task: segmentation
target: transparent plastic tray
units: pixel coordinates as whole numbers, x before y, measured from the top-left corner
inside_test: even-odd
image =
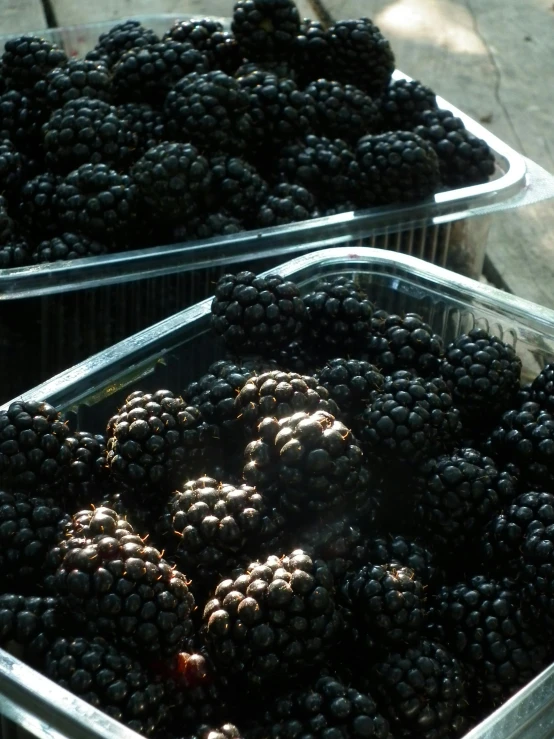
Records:
[[[322,275],[346,275],[359,281],[379,306],[398,313],[413,311],[420,313],[447,340],[477,325],[486,328],[514,346],[522,359],[524,380],[532,379],[546,361],[554,359],[554,311],[542,307],[409,256],[360,247],[330,249],[299,257],[273,270],[296,281],[304,292],[309,291]],[[163,386],[178,392],[220,355],[222,347],[213,338],[209,329],[210,298],[131,337],[18,397],[46,400],[62,410],[65,416],[80,427],[93,431],[103,431],[106,420],[129,393],[136,389],[153,390]],[[72,737],[81,739],[131,739],[132,733],[115,726],[108,718],[56,686],[6,653],[0,652],[0,713],[6,717],[3,739],[22,739],[20,727],[42,737]],[[551,739],[554,735],[554,666],[549,668],[467,735],[467,739]]]

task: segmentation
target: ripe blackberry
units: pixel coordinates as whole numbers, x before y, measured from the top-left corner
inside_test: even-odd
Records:
[[[246,354],[259,352],[263,353],[298,336],[302,330],[305,317],[305,307],[297,286],[277,275],[270,275],[266,277],[256,276],[253,272],[244,271],[233,275],[229,274],[221,276],[216,286],[211,308],[212,316],[212,329],[217,335],[222,336],[227,346],[231,349]]]
[[[208,215],[199,216],[188,221],[184,228],[186,236],[186,240],[201,240],[221,236],[233,235],[245,231],[246,227],[242,221],[227,212],[224,210],[217,213],[213,213]],[[174,233],[175,235],[180,227],[176,227]]]
[[[289,371],[306,376],[315,376],[316,372],[315,365],[315,358],[308,344],[304,342],[302,337],[292,341],[285,345],[270,353],[272,360],[276,362],[278,368],[282,369],[285,368]]]
[[[327,361],[325,365],[318,371],[318,378],[320,383],[329,393],[330,398],[335,401],[342,414],[348,417],[361,413],[369,400],[372,391],[379,390],[383,387],[384,379],[383,375],[378,371],[376,367],[365,361],[354,359],[335,358]]]
[[[14,221],[13,221],[8,210],[8,203],[6,199],[3,195],[0,195],[0,246],[4,246],[8,244],[12,244],[17,241],[17,235]]]
[[[213,71],[219,70],[232,77],[244,61],[240,47],[233,34],[225,31],[217,31],[212,35],[210,47],[211,45],[210,63]]]
[[[416,377],[407,371],[400,370],[387,377],[381,391],[373,391],[370,402],[358,422],[358,435],[371,451],[384,456],[387,460],[404,461],[414,464],[431,455],[438,452],[451,445],[460,428],[459,411],[453,407],[452,399],[444,382],[439,378],[428,380]]]
[[[2,58],[2,70],[8,89],[23,91],[31,93],[36,82],[45,78],[48,72],[52,69],[64,66],[68,60],[64,51],[51,43],[37,36],[29,35],[23,35],[6,41]]]
[[[430,618],[439,627],[447,644],[455,656],[468,666],[472,687],[480,697],[488,697],[495,704],[505,700],[520,687],[528,683],[544,667],[546,660],[546,646],[539,644],[521,612],[521,594],[515,583],[507,579],[497,580],[482,576],[474,576],[471,580],[440,588],[431,598],[431,608]]]
[[[341,83],[324,79],[318,79],[308,84],[305,90],[315,101],[317,117],[317,131],[330,138],[339,138],[354,144],[364,135],[377,131],[380,121],[379,109],[376,103],[365,93],[353,85]]]
[[[167,563],[157,549],[148,545],[136,534],[128,522],[119,518],[116,512],[105,507],[77,513],[61,547],[61,562],[53,579],[54,587],[62,601],[62,605],[81,625],[88,634],[104,636],[114,643],[147,657],[157,658],[177,654],[192,631],[191,615],[194,608],[194,599],[187,586],[187,578]]]
[[[374,666],[375,689],[380,698],[384,714],[390,721],[391,733],[395,736],[416,736],[422,739],[437,739],[462,736],[469,727],[467,713],[468,708],[465,685],[465,674],[459,661],[439,643],[423,638],[418,645],[392,654]]]
[[[166,120],[164,114],[146,103],[124,103],[116,107],[117,115],[126,125],[129,130],[135,135],[136,142],[135,155],[140,157],[149,149],[168,140],[168,136],[166,130]]]
[[[220,582],[215,591],[214,598],[206,604],[203,616],[205,638],[211,656],[222,671],[234,674],[242,674],[252,685],[259,685],[269,680],[274,686],[277,679],[289,679],[308,665],[322,661],[327,650],[337,642],[342,630],[342,620],[334,599],[334,585],[332,575],[323,560],[313,560],[301,550],[296,550],[284,557],[271,556],[264,562],[254,562],[235,579],[230,578]]]
[[[391,81],[379,100],[380,111],[383,118],[382,127],[384,131],[413,130],[419,121],[418,114],[428,111],[437,111],[438,107],[434,91],[417,80],[396,79]]]
[[[299,412],[288,418],[278,420],[270,417],[263,419],[258,428],[259,438],[249,443],[245,450],[244,479],[269,495],[275,494],[282,509],[295,514],[312,510],[319,511],[333,508],[360,498],[367,502],[369,485],[369,474],[363,465],[362,452],[351,431],[328,412],[318,410],[313,413]],[[368,516],[372,515],[374,511],[368,510]]]
[[[254,62],[246,61],[235,71],[234,75],[237,79],[254,73],[269,73],[275,76],[279,79],[287,79],[294,82],[298,81],[296,72],[286,59],[279,59],[277,60],[267,60]]]
[[[361,18],[357,20],[345,20],[337,22],[327,30],[327,38],[330,49],[328,63],[332,78],[346,84],[353,84],[377,99],[388,86],[395,67],[395,59],[389,43],[382,35],[378,27],[367,18]]]
[[[106,246],[83,235],[66,232],[57,237],[41,241],[37,246],[33,253],[33,261],[36,263],[41,263],[95,256],[106,253],[108,250]]]
[[[42,143],[41,134],[41,127],[49,113],[47,109],[41,107],[34,98],[26,95],[16,90],[10,90],[0,95],[0,139],[10,139],[20,153],[29,155],[41,159],[39,149]]]
[[[266,197],[258,210],[256,224],[261,227],[279,226],[285,224],[307,220],[316,216],[317,212],[313,195],[303,187],[294,184],[282,183],[276,186]]]
[[[367,559],[374,565],[392,565],[411,569],[417,578],[425,587],[433,582],[437,573],[434,561],[436,555],[417,539],[392,534],[386,537],[371,537],[367,543]]]
[[[527,400],[533,401],[541,406],[541,408],[551,413],[554,411],[554,364],[551,363],[546,365],[533,381],[529,389],[529,396]]]
[[[104,163],[118,167],[128,162],[135,147],[135,137],[124,122],[118,118],[116,108],[101,100],[88,98],[81,98],[70,101],[54,112],[42,129],[46,163],[51,170],[65,175],[85,163],[94,164]]]
[[[100,637],[89,639],[81,637],[71,638],[61,637],[55,640],[45,657],[44,674],[61,686],[118,721],[146,737],[153,736],[169,723],[172,697],[166,686],[142,665],[138,660],[121,651]]]
[[[205,55],[189,43],[168,40],[127,50],[112,68],[114,94],[120,102],[145,102],[153,104],[162,104],[168,92],[176,82],[192,72],[205,73],[209,68],[209,62]]]
[[[0,269],[25,266],[31,264],[32,260],[32,251],[28,242],[22,237],[15,236],[6,243],[0,246]]]
[[[321,77],[323,68],[328,67],[328,57],[330,53],[330,44],[325,30],[320,22],[306,18],[301,21],[299,32],[296,37],[292,51],[292,64],[301,87]]]
[[[65,441],[72,451],[73,459],[70,465],[69,476],[65,485],[65,499],[71,501],[73,511],[78,506],[96,504],[103,495],[104,489],[111,482],[107,462],[107,448],[106,439],[103,434],[95,434],[85,431],[76,431]]]
[[[358,142],[356,150],[356,160],[362,175],[365,192],[368,202],[379,204],[414,201],[429,197],[438,190],[440,180],[439,161],[434,149],[429,142],[414,133],[406,131],[394,131],[376,135],[363,136]]]
[[[6,648],[11,641],[25,648],[26,656],[34,661],[42,656],[62,629],[58,599],[54,597],[24,596],[4,591],[0,596],[0,648]]]
[[[252,120],[248,111],[249,101],[247,93],[241,89],[238,81],[221,71],[214,71],[203,74],[192,73],[181,79],[167,95],[164,110],[170,122],[170,133],[177,138],[214,152],[223,151],[234,154],[245,149],[252,134]]]
[[[303,186],[311,192],[324,204],[334,205],[340,202],[356,200],[360,197],[361,175],[355,156],[346,142],[339,139],[329,139],[320,136],[308,135],[300,142],[287,145],[280,151],[277,165],[281,177],[286,181]]]
[[[247,224],[255,223],[260,208],[267,195],[268,188],[267,184],[253,166],[240,158],[231,156],[219,156],[210,158],[209,163],[211,174],[211,187],[205,191],[206,205],[209,211],[217,212],[220,208],[228,211],[231,215]]]
[[[129,176],[110,169],[107,164],[84,164],[64,178],[57,188],[56,193],[57,220],[61,227],[70,232],[81,232],[90,237],[99,237],[106,243],[124,233],[136,221],[138,204],[137,187]]]
[[[495,173],[495,161],[493,152],[485,141],[476,137],[465,129],[464,123],[447,110],[432,110],[421,113],[417,116],[418,124],[413,129],[416,134],[430,143],[433,147],[438,157],[442,182],[446,187],[457,188],[484,183]]]
[[[190,44],[196,49],[200,51],[207,56],[211,63],[213,60],[213,45],[224,31],[223,25],[218,21],[212,18],[192,18],[188,20],[179,20],[175,21],[172,27],[164,35],[162,39],[164,41],[170,40],[182,43],[185,42]]]
[[[354,282],[345,277],[337,277],[323,278],[308,295],[304,297],[307,313],[306,334],[320,356],[346,356],[359,350],[370,333],[373,305],[363,290]]]
[[[232,31],[245,58],[253,61],[264,60],[271,60],[288,56],[300,30],[300,18],[297,7],[292,0],[236,0],[233,10]]]
[[[393,314],[384,316],[381,312],[376,312],[372,325],[373,330],[368,343],[368,354],[371,361],[381,369],[383,373],[389,374],[397,370],[408,369],[416,372],[419,376],[430,377],[437,375],[441,366],[441,360],[444,353],[444,345],[441,337],[433,332],[432,328],[424,321],[422,317],[414,313],[409,313],[404,316]]]
[[[15,191],[22,178],[22,174],[23,162],[22,157],[13,144],[9,139],[4,139],[0,141],[0,191],[4,192],[9,195]]]
[[[234,724],[226,723],[214,728],[206,724],[202,724],[197,727],[194,732],[194,739],[243,739],[244,733],[239,730]]]
[[[353,739],[390,739],[389,724],[381,714],[372,696],[367,692],[361,692],[342,683],[334,677],[325,676],[317,679],[315,683],[278,697],[265,718],[268,724],[267,735],[272,739],[280,737],[291,739],[296,736],[301,736],[305,739],[322,739],[326,737],[349,737]]]
[[[108,32],[101,34],[96,45],[93,50],[86,54],[86,59],[96,61],[104,61],[109,68],[113,67],[126,50],[139,48],[156,43],[160,40],[152,30],[144,28],[140,22],[135,20],[129,20],[112,27]]]
[[[478,427],[497,422],[503,412],[513,407],[517,391],[519,391],[522,364],[513,347],[479,327],[474,329],[458,337],[446,347],[445,357],[440,367],[440,373],[450,388],[454,401],[459,407],[465,425]]]
[[[98,99],[110,104],[112,97],[111,76],[110,71],[104,62],[81,59],[71,59],[62,67],[51,70],[44,79],[36,83],[33,92],[34,96],[49,109],[59,108],[69,101],[84,97],[91,99]]]
[[[60,177],[49,172],[44,172],[24,183],[20,191],[20,197],[18,207],[19,221],[27,233],[42,239],[46,236],[52,236],[58,231],[55,216],[56,208],[56,194],[57,188],[61,181]]]

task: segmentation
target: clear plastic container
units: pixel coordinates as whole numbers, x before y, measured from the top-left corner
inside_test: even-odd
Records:
[[[9,347],[12,360],[9,371],[0,374],[0,402],[72,364],[209,295],[217,278],[226,271],[250,267],[256,271],[271,268],[290,256],[332,246],[363,245],[412,255],[475,278],[481,274],[491,219],[506,210],[554,196],[554,178],[532,162],[523,157],[440,97],[438,103],[462,118],[470,131],[486,140],[495,153],[497,165],[496,176],[490,183],[442,193],[416,205],[376,208],[269,229],[245,232],[234,236],[171,245],[24,268],[0,270],[0,335]],[[110,22],[54,29],[37,32],[64,47],[71,56],[80,56],[95,45],[98,36],[116,23]],[[145,25],[161,33],[170,27],[178,15],[137,16]],[[27,347],[34,347],[32,362]]]
[[[537,305],[409,256],[363,247],[331,248],[302,256],[274,270],[296,281],[304,292],[309,291],[322,275],[346,275],[358,279],[378,306],[394,312],[418,311],[446,341],[476,325],[484,327],[513,345],[522,359],[524,382],[534,377],[546,362],[554,359],[554,311]],[[67,419],[91,431],[103,431],[105,421],[134,389],[154,390],[164,386],[178,393],[191,380],[206,370],[209,363],[221,355],[221,345],[214,340],[209,329],[210,298],[127,339],[20,396],[46,400],[62,410]],[[0,650],[0,714],[5,716],[3,739],[23,739],[21,730],[25,729],[40,737],[69,737],[81,739],[131,739],[134,734],[116,725],[106,717]],[[551,739],[554,734],[554,669],[552,665],[470,733],[466,739]]]

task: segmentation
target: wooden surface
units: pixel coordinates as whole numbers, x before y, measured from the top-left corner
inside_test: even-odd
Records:
[[[0,0],[0,35],[23,33],[30,30],[40,29],[47,27],[47,23],[43,5],[41,0]]]

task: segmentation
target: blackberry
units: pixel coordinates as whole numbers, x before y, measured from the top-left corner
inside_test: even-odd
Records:
[[[457,188],[484,183],[495,173],[495,161],[493,152],[485,141],[476,137],[465,129],[464,121],[454,116],[449,110],[431,110],[418,114],[418,124],[413,129],[416,134],[430,143],[433,147],[438,157],[440,167],[441,179],[445,186],[451,188]]]
[[[320,356],[346,356],[357,351],[367,338],[371,330],[371,322],[373,311],[373,305],[360,287],[346,277],[327,277],[316,283],[314,290],[303,297],[307,312],[306,334]]]
[[[145,102],[153,104],[162,104],[168,92],[176,82],[192,72],[203,73],[209,71],[209,63],[206,56],[190,44],[172,40],[169,40],[127,50],[112,68],[114,94],[120,102]]]
[[[41,127],[48,115],[48,111],[40,107],[36,100],[16,90],[10,90],[0,95],[0,139],[10,139],[19,152],[36,157],[41,158],[39,150],[41,143]]]
[[[339,139],[329,139],[320,136],[308,135],[300,142],[287,145],[280,151],[277,165],[281,177],[285,181],[300,185],[312,192],[324,204],[334,205],[340,202],[356,200],[360,197],[361,173],[354,154],[346,142]]]
[[[292,341],[272,352],[271,356],[279,368],[286,368],[292,372],[306,376],[314,376],[316,373],[314,361],[315,358],[308,344],[304,342],[302,337]]]
[[[376,312],[372,325],[373,330],[368,343],[368,354],[370,358],[384,373],[389,374],[397,370],[406,369],[412,370],[422,377],[438,375],[444,351],[444,345],[441,337],[433,332],[432,328],[419,315],[412,313],[401,316],[395,314],[389,315]]]
[[[16,190],[22,178],[22,172],[23,162],[22,157],[13,144],[9,139],[4,139],[0,141],[0,191],[5,192],[8,196]]]
[[[453,407],[452,399],[444,382],[438,378],[431,380],[415,377],[410,372],[401,370],[387,377],[381,391],[373,391],[370,402],[358,421],[359,426],[358,433],[360,439],[371,451],[390,459],[400,460],[415,464],[424,458],[441,451],[452,443],[460,428],[459,411]]]
[[[396,736],[416,736],[422,739],[438,739],[463,735],[468,728],[467,705],[464,671],[459,661],[440,643],[423,638],[418,645],[399,652],[393,653],[373,667],[375,688],[385,715],[390,721],[391,732]]]
[[[130,160],[132,152],[135,147],[135,137],[124,122],[118,118],[116,108],[101,100],[88,98],[79,98],[70,101],[54,112],[42,129],[46,163],[50,169],[61,174],[66,174],[86,163],[94,165],[101,163],[117,166],[123,165]]]
[[[49,172],[44,172],[24,183],[21,189],[18,207],[19,221],[27,233],[41,239],[55,235],[57,228],[55,215],[56,211],[56,192],[62,178]]]
[[[529,397],[526,399],[539,404],[545,410],[551,413],[554,411],[554,364],[547,364],[532,382],[529,388]]]
[[[432,611],[430,617],[439,627],[450,649],[468,668],[472,686],[479,696],[491,699],[496,704],[505,700],[520,687],[528,683],[544,667],[546,660],[546,647],[538,643],[530,627],[526,622],[520,608],[521,595],[514,582],[507,579],[495,580],[481,575],[451,586],[443,586],[431,598]]]
[[[345,202],[337,204],[333,206],[324,208],[321,213],[322,216],[332,216],[340,214],[349,213],[358,210],[358,206],[354,202],[350,201],[345,201]]]
[[[439,161],[434,149],[429,142],[414,133],[406,131],[395,131],[376,135],[363,136],[358,142],[356,150],[356,160],[362,175],[365,192],[368,202],[378,204],[414,201],[429,197],[438,190],[440,180]]]
[[[369,494],[369,474],[363,466],[361,450],[349,429],[324,410],[312,413],[298,412],[291,417],[278,420],[270,417],[263,419],[258,428],[260,438],[249,443],[245,450],[244,479],[261,490],[276,494],[283,510],[296,514],[311,510],[325,510],[359,498],[367,501]]]
[[[136,143],[135,155],[141,156],[149,149],[168,140],[166,129],[166,120],[164,114],[146,103],[124,103],[116,107],[117,115],[126,125],[129,130],[135,135]]]
[[[253,62],[248,61],[240,65],[234,74],[237,79],[254,73],[269,73],[275,76],[279,79],[286,79],[295,82],[297,81],[297,74],[295,69],[291,66],[287,60],[283,59],[276,60],[268,60]]]
[[[61,632],[61,622],[58,599],[54,597],[26,596],[5,592],[0,595],[0,647],[6,648],[11,641],[25,648],[26,658],[39,659],[50,646],[53,640]]]
[[[302,186],[282,182],[274,188],[262,203],[257,214],[257,225],[261,227],[279,226],[294,222],[309,220],[317,215],[314,196]]]
[[[300,30],[300,18],[297,7],[292,0],[236,0],[233,10],[232,31],[244,56],[252,61],[265,60],[271,60],[288,56]]]
[[[214,71],[218,70],[232,76],[244,61],[240,47],[233,34],[229,32],[224,32],[217,31],[212,35],[210,44],[211,48],[210,60],[211,66]]]
[[[292,49],[292,64],[297,75],[299,84],[304,86],[311,82],[320,78],[322,74],[322,69],[328,67],[328,57],[330,53],[330,44],[325,30],[320,22],[310,19],[303,19]]]
[[[384,537],[371,537],[368,541],[368,550],[367,557],[370,562],[376,565],[393,565],[411,569],[424,586],[427,586],[435,580],[436,571],[433,552],[417,539],[409,538],[402,535],[391,535]]]
[[[55,640],[45,657],[44,674],[61,686],[118,721],[146,737],[153,736],[169,723],[172,698],[169,689],[136,659],[121,651],[100,637],[88,639],[82,637],[70,638],[61,637]]]
[[[62,107],[65,103],[80,98],[97,99],[110,103],[112,98],[111,77],[110,71],[104,62],[81,59],[70,59],[64,67],[52,69],[44,79],[36,83],[32,94],[48,108],[54,109]]]
[[[365,134],[376,132],[379,126],[379,109],[376,103],[365,93],[353,85],[341,83],[324,79],[317,79],[309,84],[304,90],[315,100],[316,106],[318,132],[330,138],[339,138],[354,144]]]
[[[454,401],[459,407],[465,425],[479,427],[497,422],[504,411],[512,408],[520,385],[522,363],[512,347],[483,329],[476,328],[458,337],[446,347],[445,357],[440,367],[440,373],[451,390]]]
[[[211,726],[204,724],[199,725],[194,732],[194,739],[243,739],[244,734],[233,724],[226,723],[216,728],[212,728]]]
[[[76,431],[65,441],[72,451],[73,459],[70,465],[69,477],[65,486],[66,490],[66,495],[73,503],[73,511],[76,505],[90,505],[96,503],[110,481],[109,476],[109,470],[106,459],[107,453],[106,437],[102,434],[95,434],[85,431]]]
[[[131,175],[138,188],[142,200],[149,210],[149,218],[155,220],[176,221],[194,216],[198,213],[201,201],[210,186],[211,176],[208,162],[195,147],[189,144],[165,142],[150,149],[135,163],[131,170]]]
[[[374,366],[364,360],[336,358],[328,361],[318,372],[318,378],[320,383],[329,393],[330,398],[335,401],[341,412],[348,418],[362,412],[370,398],[371,392],[382,388],[384,383],[384,377]]]
[[[213,49],[219,38],[224,32],[224,27],[220,22],[212,18],[192,18],[189,20],[176,20],[170,30],[163,36],[162,40],[166,41],[170,40],[178,42],[191,44],[194,48],[206,55],[211,64],[214,54]]]
[[[201,240],[221,236],[233,235],[245,231],[246,227],[243,222],[226,211],[222,210],[220,212],[197,217],[190,220],[185,226],[186,240]]]
[[[2,69],[4,78],[9,89],[31,93],[36,82],[45,78],[48,72],[55,68],[64,66],[68,60],[64,51],[51,43],[37,36],[29,35],[23,35],[6,41],[2,58]]]
[[[267,735],[272,739],[282,738],[289,739],[299,736],[309,739],[323,739],[323,737],[349,737],[353,739],[390,739],[389,725],[378,709],[376,702],[368,692],[360,692],[353,687],[342,683],[334,677],[326,676],[318,678],[313,684],[277,697],[273,706],[268,712],[266,720],[268,724]]]
[[[31,264],[32,260],[32,252],[29,243],[22,237],[15,236],[7,241],[8,242],[0,246],[0,269],[25,266]]]
[[[148,545],[134,532],[132,527],[112,510],[105,508],[98,508],[92,511],[82,511],[74,516],[72,526],[62,543],[61,562],[54,577],[54,586],[62,601],[62,605],[89,634],[103,636],[122,646],[147,657],[157,658],[177,654],[193,631],[191,616],[194,607],[194,599],[187,586],[187,578],[167,563],[157,549]]]
[[[205,638],[211,656],[222,671],[243,676],[253,685],[259,685],[269,680],[273,687],[278,679],[289,679],[308,665],[321,662],[329,648],[337,642],[342,630],[342,620],[334,598],[334,581],[327,566],[322,560],[313,560],[301,550],[295,550],[289,555],[281,557],[271,556],[264,562],[254,562],[234,579],[230,578],[220,582],[215,591],[214,598],[206,604],[203,616]]]
[[[106,253],[108,250],[106,246],[83,235],[66,232],[57,237],[41,241],[37,246],[33,253],[33,261],[37,263],[49,262],[95,256]]]
[[[205,199],[208,210],[215,212],[221,209],[228,211],[231,215],[247,224],[255,222],[260,208],[267,195],[268,186],[254,167],[240,158],[231,156],[220,156],[209,159],[211,175],[211,187],[205,191]]]
[[[240,86],[238,81],[221,71],[213,71],[204,74],[192,73],[181,79],[167,95],[164,110],[170,122],[170,131],[176,138],[191,142],[195,145],[215,152],[222,151],[233,154],[246,149],[248,142],[252,135],[252,120],[248,111],[249,103],[248,95]]]
[[[297,286],[277,275],[270,275],[266,277],[256,276],[253,272],[244,271],[234,275],[228,274],[220,277],[216,286],[211,308],[212,315],[211,328],[217,335],[222,336],[228,348],[247,354],[260,352],[264,353],[277,346],[284,344],[300,334],[305,318],[305,307]]]
[[[0,247],[10,244],[14,244],[17,240],[17,235],[14,222],[8,210],[8,203],[6,199],[3,195],[0,195]]]
[[[396,79],[391,81],[379,100],[380,111],[383,118],[382,125],[385,131],[411,130],[419,123],[418,114],[428,111],[437,111],[438,107],[434,91],[417,80]]]
[[[550,638],[554,630],[554,529],[549,523],[549,511],[544,510],[545,506],[541,506],[537,520],[527,526],[527,531],[522,544],[518,561],[514,563],[519,583],[524,583],[523,588],[524,605],[525,611],[539,627],[546,631],[546,635]]]
[[[332,78],[345,84],[353,84],[374,97],[379,97],[389,85],[395,65],[395,59],[389,42],[384,38],[379,29],[367,17],[356,20],[345,20],[337,22],[327,30],[327,38],[330,49],[328,62]]]
[[[110,169],[107,164],[84,164],[64,178],[56,190],[56,206],[58,223],[64,229],[70,232],[80,232],[92,238],[100,237],[105,244],[124,233],[136,221],[138,204],[137,189],[131,177]]]
[[[135,20],[129,20],[113,26],[108,32],[101,34],[96,45],[93,50],[87,53],[86,59],[105,62],[109,68],[113,67],[126,51],[157,43],[159,39],[152,30],[144,28],[140,22]]]

